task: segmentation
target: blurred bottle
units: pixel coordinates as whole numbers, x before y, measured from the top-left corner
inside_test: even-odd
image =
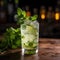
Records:
[[[31,16],[31,12],[29,7],[28,4],[25,8],[26,12],[26,16]]]
[[[17,20],[16,16],[17,10],[17,9],[19,6],[19,0],[14,0],[14,24]]]
[[[14,0],[16,10],[18,8],[19,4],[19,0]]]
[[[0,2],[0,23],[6,23],[7,19],[6,10],[5,6],[6,8],[5,3],[5,2],[6,1],[2,0]]]
[[[60,7],[60,0],[57,0],[57,5],[59,9]]]
[[[41,20],[45,20],[46,16],[46,11],[44,6],[41,6],[40,10],[39,17]]]
[[[57,21],[60,21],[60,0],[57,0],[57,6],[56,7],[58,8],[59,16],[59,20]]]
[[[52,7],[48,7],[47,16],[46,16],[48,24],[49,23],[53,22],[54,18],[54,13]]]
[[[8,22],[11,23],[14,21],[14,7],[13,0],[8,0]]]
[[[35,8],[33,10],[33,15],[38,15],[38,10],[39,9]]]
[[[55,13],[53,9],[52,14],[52,22],[54,22],[54,15]]]
[[[59,8],[56,7],[55,9],[55,13],[54,16],[56,21],[59,21],[60,17],[59,19],[60,14],[59,16],[60,11],[59,13]]]

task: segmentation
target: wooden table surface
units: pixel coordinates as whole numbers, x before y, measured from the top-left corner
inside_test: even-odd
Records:
[[[5,55],[1,55],[0,58],[0,60],[60,60],[60,39],[56,39],[48,38],[40,38],[39,43],[39,50],[38,48],[39,52],[36,54],[27,56],[23,56],[21,55],[21,51],[20,50],[13,52],[15,53],[10,53]]]

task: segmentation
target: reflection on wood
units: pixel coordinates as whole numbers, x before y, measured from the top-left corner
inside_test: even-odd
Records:
[[[21,53],[21,51],[17,50],[13,50],[12,53],[11,53],[4,55],[0,56],[0,60],[60,60],[60,39],[56,39],[46,38],[40,38],[39,43],[39,49],[38,47],[39,51],[37,54],[31,55],[26,55],[22,56]],[[14,53],[14,51],[15,51],[15,52]],[[18,51],[18,52],[17,53],[17,51]]]

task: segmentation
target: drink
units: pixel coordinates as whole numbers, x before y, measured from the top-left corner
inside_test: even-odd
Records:
[[[34,54],[38,52],[38,43],[39,33],[38,35],[39,31],[39,25],[37,21],[28,21],[30,20],[27,21],[23,24],[21,26],[21,34],[22,46],[22,52],[23,56],[25,54]]]

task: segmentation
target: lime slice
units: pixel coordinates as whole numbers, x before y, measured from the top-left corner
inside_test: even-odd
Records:
[[[37,29],[32,26],[27,26],[26,29],[30,34],[36,35],[37,33]]]

